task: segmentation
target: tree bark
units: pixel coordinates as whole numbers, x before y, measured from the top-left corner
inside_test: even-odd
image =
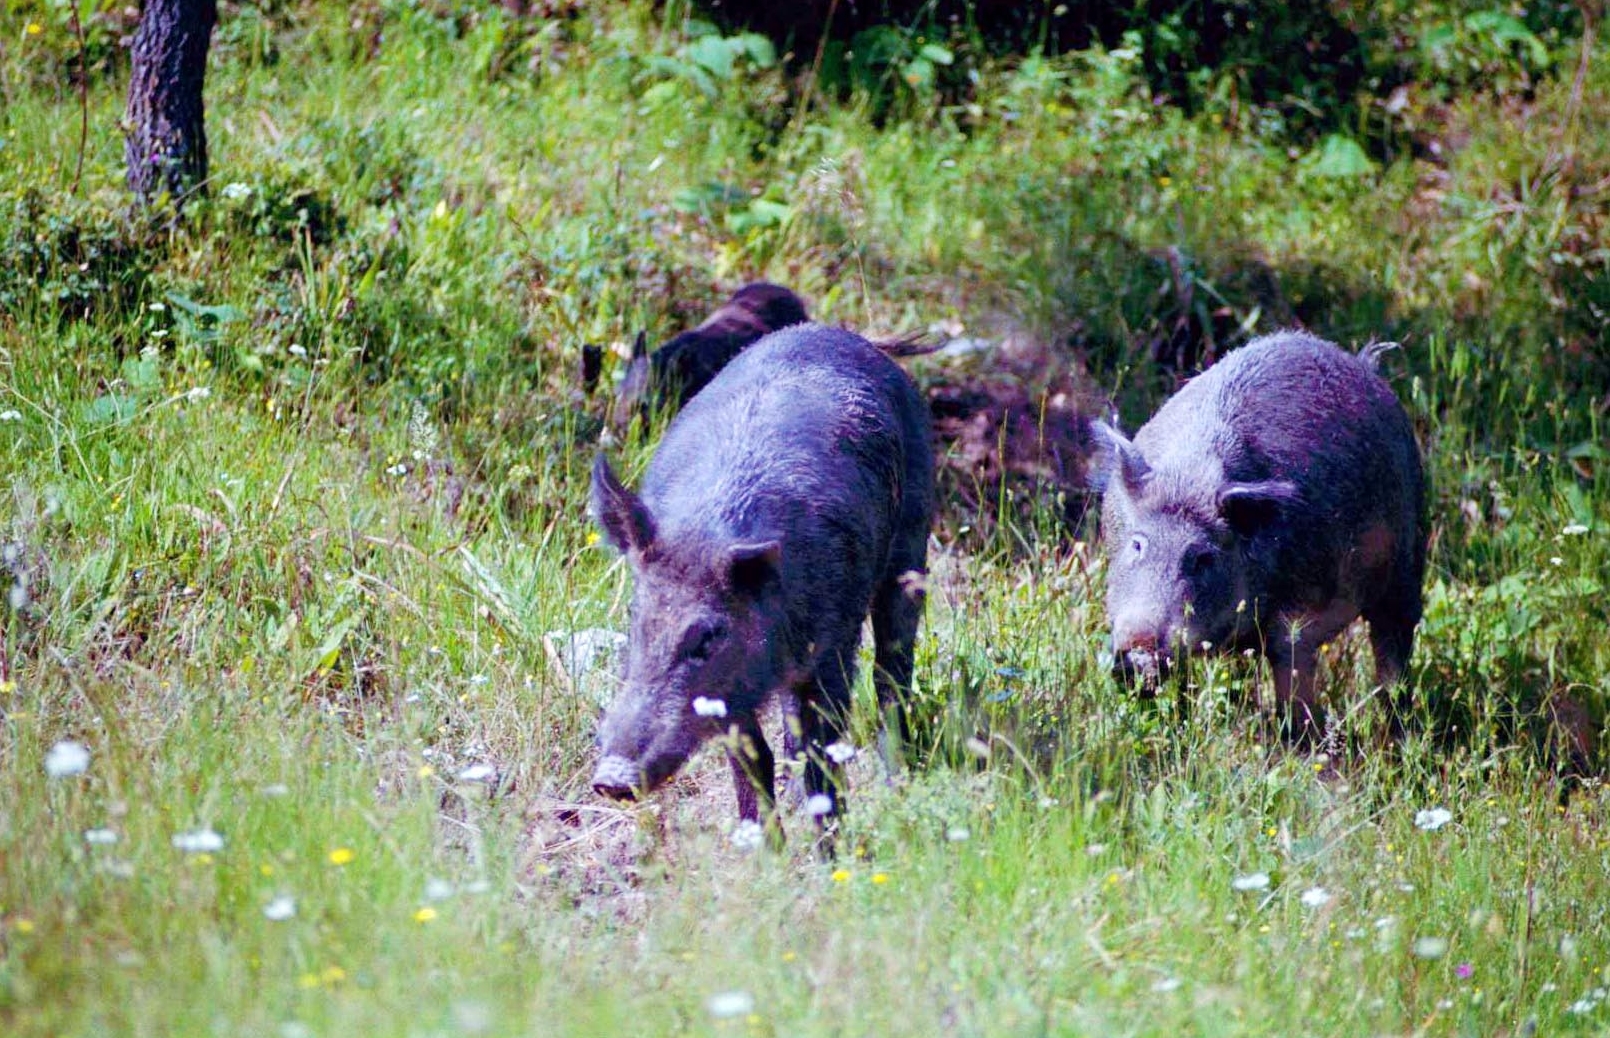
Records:
[[[217,0],[145,0],[132,48],[132,71],[125,117],[127,180],[130,190],[146,205],[165,196],[178,208],[188,192],[205,184],[208,166],[204,116],[203,87],[210,37],[217,19]]]

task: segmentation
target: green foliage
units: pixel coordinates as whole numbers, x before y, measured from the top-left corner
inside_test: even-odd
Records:
[[[219,188],[214,211],[220,231],[236,238],[261,239],[285,245],[328,245],[344,232],[343,221],[332,203],[315,189],[298,184],[294,179],[281,175],[254,182],[232,181]]]
[[[5,58],[4,81],[52,88],[81,76],[103,82],[127,70],[127,51],[138,23],[138,8],[115,0],[6,0],[0,8],[4,20],[6,40],[0,41],[0,58]],[[76,32],[73,17],[75,5],[79,14]]]
[[[855,80],[800,107],[799,72],[759,39],[613,4],[519,14],[495,4],[298,2],[226,6],[208,82],[215,180],[181,225],[146,229],[123,215],[116,83],[95,75],[81,198],[68,194],[78,112],[58,39],[61,5],[11,5],[49,31],[0,42],[0,862],[0,1033],[330,1034],[553,1033],[1587,1033],[1603,1024],[1610,945],[1603,790],[1610,470],[1604,435],[1610,271],[1604,191],[1610,80],[1597,59],[1573,98],[1576,23],[1560,4],[1483,20],[1484,5],[1235,6],[1237,19],[1287,19],[1202,62],[1211,27],[1184,8],[1062,53],[992,56],[977,22],[857,27]],[[601,804],[585,786],[603,671],[577,663],[572,636],[624,625],[630,576],[585,520],[588,470],[631,336],[661,339],[697,321],[737,283],[762,276],[795,286],[822,319],[882,335],[931,329],[1025,354],[1131,427],[1198,365],[1256,333],[1299,323],[1348,343],[1400,339],[1385,367],[1412,414],[1431,469],[1433,549],[1405,738],[1388,737],[1362,636],[1339,638],[1322,677],[1347,745],[1327,759],[1281,748],[1252,708],[1273,686],[1256,660],[1195,660],[1170,696],[1141,702],[1107,674],[1100,549],[1066,542],[1053,510],[1001,501],[994,529],[934,547],[913,707],[913,769],[886,774],[865,659],[838,860],[811,855],[811,823],[790,808],[781,854],[734,848],[726,762],[709,752],[640,809]],[[1362,78],[1343,92],[1291,33],[1332,16],[1364,43]],[[575,378],[582,342],[606,346],[604,386],[589,399]],[[84,774],[50,776],[45,761],[64,739],[88,747]],[[608,447],[635,474],[652,450],[653,428]],[[173,838],[206,828],[222,847],[186,851]]]
[[[156,232],[142,224],[129,208],[112,209],[101,203],[70,198],[29,186],[0,192],[0,311],[16,311],[37,307],[63,318],[80,318],[96,313],[115,315],[137,304],[147,290],[147,282],[158,251]]]

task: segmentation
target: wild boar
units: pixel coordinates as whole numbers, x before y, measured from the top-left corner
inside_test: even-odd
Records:
[[[1095,423],[1096,441],[1107,444],[1096,482],[1104,494],[1102,522],[1109,559],[1107,605],[1116,668],[1153,686],[1182,651],[1257,649],[1271,662],[1277,699],[1297,741],[1309,741],[1323,729],[1312,683],[1318,648],[1361,616],[1368,622],[1378,681],[1388,690],[1408,664],[1421,609],[1427,537],[1422,466],[1409,418],[1377,369],[1380,345],[1355,355],[1303,332],[1283,332],[1260,338],[1231,353],[1173,395],[1130,441],[1104,423]]]
[[[617,393],[614,415],[617,426],[625,427],[634,415],[646,416],[661,409],[678,410],[713,379],[734,357],[768,333],[809,321],[803,301],[789,289],[767,282],[751,282],[738,289],[731,298],[696,328],[679,334],[650,354],[643,335],[638,335],[628,370]]]
[[[841,770],[829,749],[844,733],[863,622],[871,611],[878,699],[899,740],[905,736],[903,702],[912,678],[914,643],[923,607],[927,541],[932,509],[931,431],[925,403],[901,367],[854,333],[805,324],[769,335],[736,358],[671,422],[636,494],[624,487],[601,453],[593,466],[592,511],[610,543],[627,556],[635,583],[622,688],[602,719],[594,788],[612,799],[631,799],[660,787],[704,740],[728,734],[740,818],[755,821],[774,804],[774,759],[756,717],[769,694],[783,696],[786,757],[804,757],[804,786],[814,813],[826,820],[842,808]]]

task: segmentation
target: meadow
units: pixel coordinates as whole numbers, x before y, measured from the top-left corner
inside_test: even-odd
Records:
[[[762,37],[712,27],[683,4],[604,3],[516,16],[493,4],[409,2],[223,4],[206,82],[212,178],[177,218],[133,210],[122,182],[123,7],[84,2],[81,38],[64,3],[20,0],[0,10],[0,659],[0,1033],[7,1035],[1503,1035],[1610,1034],[1609,638],[1610,522],[1610,66],[1589,4],[1510,12],[1459,3],[1335,5],[1382,54],[1343,104],[1257,95],[1246,69],[1205,69],[1174,97],[1155,78],[1160,37],[1139,34],[1058,55],[996,52],[963,29],[891,29],[811,76]],[[726,764],[714,748],[648,803],[621,808],[589,791],[594,729],[612,673],[576,636],[624,629],[630,577],[586,519],[587,474],[632,336],[687,328],[744,279],[789,284],[830,324],[1025,351],[1135,428],[1184,373],[1168,366],[1297,322],[1344,344],[1402,341],[1387,366],[1427,457],[1433,533],[1408,735],[1386,737],[1361,633],[1333,647],[1323,680],[1348,746],[1324,759],[1282,747],[1250,706],[1270,678],[1247,660],[1200,660],[1175,695],[1142,702],[1107,672],[1101,553],[1092,521],[1071,531],[1011,500],[936,533],[918,657],[913,765],[886,773],[864,674],[838,857],[818,857],[796,805],[782,851],[739,845]],[[660,425],[609,441],[625,475],[641,472]],[[604,392],[588,398],[578,378],[581,343],[608,346]],[[937,356],[907,362],[924,386],[970,362]]]

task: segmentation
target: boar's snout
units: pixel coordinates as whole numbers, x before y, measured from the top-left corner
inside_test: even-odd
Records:
[[[1126,684],[1133,684],[1139,679],[1142,695],[1153,695],[1170,668],[1170,655],[1163,640],[1153,628],[1133,626],[1121,622],[1115,625],[1113,637],[1113,664],[1115,675]]]
[[[592,786],[597,793],[610,799],[624,802],[635,800],[645,783],[641,769],[629,759],[618,755],[612,755],[601,758],[592,780]]]

